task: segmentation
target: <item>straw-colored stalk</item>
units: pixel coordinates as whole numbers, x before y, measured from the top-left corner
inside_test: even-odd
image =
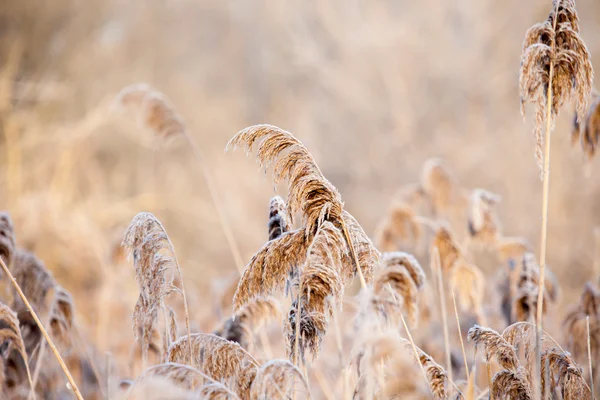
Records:
[[[34,320],[50,347],[65,374],[74,393],[78,400],[83,400],[81,393],[57,348],[48,333],[39,319],[36,313],[8,268],[2,259],[0,259],[0,265],[9,279],[25,305],[31,314]]]
[[[470,381],[470,376],[464,343],[462,336],[459,317],[457,309],[456,301],[454,292],[452,289],[451,292],[453,303],[455,317],[456,319],[458,335],[460,340],[461,347],[465,368],[466,375],[467,377],[467,381]]]
[[[589,314],[586,318],[587,340],[588,365],[589,369],[590,385],[592,396],[593,399],[594,397],[595,392],[594,389],[593,369],[592,364],[591,346],[590,333],[590,319]]]
[[[450,345],[446,306],[445,292],[443,279],[443,275],[438,248],[434,246],[431,256],[432,269],[436,269],[438,281],[438,289],[440,301],[440,312],[442,317],[446,362],[446,368],[449,378],[452,382],[451,350]]]

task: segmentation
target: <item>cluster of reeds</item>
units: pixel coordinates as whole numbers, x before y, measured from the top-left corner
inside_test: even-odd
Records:
[[[139,295],[131,314],[135,342],[131,348],[131,364],[141,360],[141,371],[113,372],[109,361],[99,370],[98,357],[88,351],[94,346],[78,332],[73,299],[35,255],[18,247],[10,215],[0,212],[0,263],[7,294],[0,302],[0,394],[2,398],[61,398],[71,392],[78,398],[104,398],[151,399],[163,396],[180,399],[287,399],[301,397],[375,399],[396,398],[474,399],[594,399],[594,372],[600,356],[599,291],[592,283],[586,285],[580,300],[563,322],[567,351],[542,328],[542,319],[558,300],[559,286],[546,265],[550,135],[561,106],[572,98],[576,105],[573,140],[579,139],[588,159],[594,156],[600,132],[600,97],[589,100],[593,79],[590,55],[579,34],[578,18],[573,0],[554,0],[548,19],[528,30],[524,43],[519,86],[522,106],[529,101],[535,105],[535,154],[544,181],[541,248],[539,265],[525,238],[505,236],[497,211],[502,197],[486,189],[466,189],[440,159],[426,160],[417,183],[400,188],[376,230],[376,247],[357,220],[348,211],[337,188],[325,177],[312,154],[292,133],[271,125],[253,125],[235,134],[226,149],[255,150],[261,167],[272,171],[274,184],[287,183],[286,197],[275,196],[269,201],[266,242],[245,265],[202,152],[167,96],[145,84],[129,86],[118,94],[112,108],[131,112],[141,128],[150,130],[157,139],[185,137],[199,165],[240,276],[222,294],[225,306],[212,327],[198,317],[202,304],[192,306],[173,242],[157,216],[144,211],[135,216],[125,231],[122,243],[132,258]],[[478,251],[487,251],[493,259],[485,269],[479,264]],[[185,329],[178,328],[182,310]],[[506,327],[500,332],[486,325]],[[360,288],[352,287],[356,277]]]

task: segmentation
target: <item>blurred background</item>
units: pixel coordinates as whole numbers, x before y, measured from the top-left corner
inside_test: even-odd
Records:
[[[151,211],[162,221],[175,246],[192,299],[196,329],[213,329],[201,316],[211,312],[208,301],[222,280],[236,275],[236,267],[200,169],[186,141],[157,142],[133,120],[105,110],[123,87],[143,81],[167,95],[200,147],[245,262],[267,239],[268,200],[275,194],[270,173],[265,176],[252,157],[246,158],[242,152],[224,153],[225,144],[236,132],[252,124],[269,123],[294,133],[313,154],[326,177],[340,190],[346,207],[372,235],[398,187],[418,180],[423,163],[430,157],[441,157],[463,187],[487,189],[503,197],[497,209],[506,234],[526,237],[538,252],[542,187],[534,157],[532,110],[525,122],[519,112],[518,75],[522,41],[527,27],[547,18],[550,0],[514,0],[328,1],[103,0],[3,1],[0,11],[0,207],[9,211],[15,223],[18,246],[34,251],[75,298],[79,321],[101,351],[118,351],[132,342],[130,314],[138,294],[131,263],[124,260],[118,248],[125,228],[138,211]],[[594,229],[600,217],[597,161],[586,167],[580,147],[570,145],[572,106],[564,107],[552,139],[548,262],[562,284],[565,305],[576,299],[584,282],[593,276]],[[582,33],[594,60],[600,45],[600,5],[594,0],[577,1]],[[121,304],[122,318],[109,318],[102,311],[108,304]],[[112,330],[120,330],[125,337],[109,338]]]

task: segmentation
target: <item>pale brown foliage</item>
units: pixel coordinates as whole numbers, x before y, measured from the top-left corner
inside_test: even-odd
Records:
[[[495,205],[501,200],[498,195],[482,189],[476,189],[472,191],[470,198],[469,217],[468,225],[470,234],[473,238],[487,244],[494,244],[499,237],[501,228],[498,218],[495,212]]]
[[[425,275],[418,261],[412,256],[406,253],[398,252],[392,253],[384,253],[382,256],[382,263],[384,267],[379,272],[374,282],[372,303],[375,309],[387,318],[393,318],[397,312],[406,312],[411,325],[416,326],[418,319],[418,310],[419,291],[422,289],[425,282]]]
[[[223,324],[214,334],[231,341],[237,342],[247,350],[252,339],[252,334],[262,327],[267,323],[281,318],[281,314],[279,302],[274,297],[259,297],[251,300],[243,306],[235,313],[233,317],[227,319]]]
[[[295,349],[298,302],[300,302],[299,349],[302,359],[307,348],[315,358],[319,352],[321,341],[326,332],[329,320],[333,313],[334,308],[340,306],[345,282],[352,278],[354,271],[342,263],[346,250],[341,232],[332,223],[326,221],[321,226],[308,250],[306,261],[300,275],[300,298],[293,303],[288,316],[288,322],[286,328],[288,341],[287,346],[288,356],[292,357]]]
[[[368,257],[377,252],[361,227],[351,215],[343,209],[343,204],[340,194],[330,181],[326,179],[317,165],[313,157],[303,144],[290,133],[272,125],[255,125],[247,128],[237,133],[227,144],[227,149],[232,149],[242,145],[249,152],[255,143],[259,143],[257,150],[257,158],[266,170],[272,165],[275,183],[285,180],[288,182],[288,193],[287,210],[290,223],[295,223],[293,218],[296,213],[301,213],[307,240],[310,242],[323,222],[327,221],[331,222],[344,233],[344,238],[349,249],[355,269],[360,268],[359,272],[368,283],[372,273],[372,268],[378,263]]]
[[[157,330],[158,316],[163,307],[165,297],[174,289],[171,279],[167,274],[167,270],[174,267],[174,250],[166,233],[161,223],[151,213],[139,213],[134,218],[124,234],[123,245],[133,258],[140,294],[133,313],[133,328],[135,339],[141,344],[144,363],[147,358],[147,352],[150,345],[153,333]]]
[[[449,381],[447,373],[433,358],[418,347],[416,347],[418,355],[418,362],[422,365],[425,370],[430,388],[435,399],[443,399],[447,398]],[[402,339],[402,341],[407,347],[412,346],[408,340]]]
[[[279,237],[284,233],[290,230],[290,223],[288,222],[288,218],[285,201],[279,196],[275,196],[270,200],[269,209],[268,234],[269,241],[275,239]]]
[[[525,253],[533,251],[529,243],[526,239],[519,237],[502,237],[497,240],[497,249],[501,259],[505,263],[512,260],[515,261],[523,260],[522,259]]]
[[[299,369],[288,360],[281,360],[275,359],[267,362],[260,367],[251,386],[251,397],[253,400],[266,399],[280,399],[285,400],[290,398],[293,391],[303,391],[308,392],[308,385]],[[300,382],[299,386],[294,387],[295,382]]]
[[[500,285],[502,300],[501,300],[505,318],[508,324],[518,321],[526,321],[535,316],[537,308],[539,273],[539,266],[536,261],[535,256],[531,253],[525,253],[519,263],[513,264],[507,272],[506,276]],[[546,272],[543,313],[547,310],[548,304],[556,301],[559,291],[558,284],[554,276],[548,268]]]
[[[585,361],[587,357],[587,328],[586,319],[589,315],[590,323],[590,343],[593,367],[597,366],[597,361],[600,354],[600,292],[595,285],[588,281],[584,288],[579,302],[566,316],[563,323],[564,335],[567,343],[567,347],[579,362]]]
[[[70,334],[73,323],[74,305],[70,294],[63,288],[59,286],[41,261],[31,253],[21,250],[17,250],[11,271],[15,279],[37,314],[44,321],[48,321],[53,339],[65,346],[70,346],[71,340]],[[16,292],[13,297],[12,309],[16,312],[23,330],[23,337],[27,352],[31,353],[41,340],[41,333],[27,308]]]
[[[498,333],[492,329],[476,325],[468,331],[468,340],[474,342],[476,346],[483,345],[486,356],[486,360],[490,360],[494,356],[503,369],[514,371],[519,367],[519,363],[515,348]]]
[[[16,250],[15,237],[13,224],[9,214],[6,212],[0,212],[0,257],[10,269]]]
[[[521,367],[516,370],[503,370],[494,375],[492,384],[491,393],[494,399],[505,400],[529,400],[533,398],[531,387],[528,382],[525,375],[526,371]]]
[[[153,132],[157,137],[166,138],[182,135],[186,135],[187,129],[183,120],[177,113],[173,106],[164,94],[154,89],[146,83],[139,83],[123,88],[116,97],[114,101],[115,106],[134,113],[139,124],[145,128]]]
[[[461,251],[449,229],[441,225],[437,230],[431,245],[432,249],[437,248],[439,255],[442,269],[446,271],[451,269],[455,262],[461,258]]]
[[[446,212],[450,207],[455,206],[461,195],[455,178],[447,168],[439,159],[428,159],[425,163],[421,175],[420,183],[423,191],[430,201],[434,214],[438,214],[441,212]]]
[[[579,121],[577,113],[574,118],[574,122],[572,140],[573,144],[579,139],[582,148],[587,159],[590,160],[594,157],[596,152],[600,135],[600,95],[594,94],[589,108],[584,116],[582,117],[582,121]]]
[[[386,215],[380,222],[376,230],[375,239],[379,249],[384,252],[396,251],[402,243],[417,243],[423,234],[421,224],[417,221],[415,213],[411,207],[404,203],[395,202],[389,209]]]
[[[453,291],[457,296],[459,305],[463,311],[468,310],[474,311],[477,316],[482,316],[482,309],[486,283],[485,277],[479,268],[462,260],[456,262],[450,273],[450,285]]]
[[[166,363],[155,365],[147,369],[137,380],[136,384],[144,380],[153,379],[158,376],[167,378],[181,388],[188,390],[193,390],[201,386],[205,379],[205,375],[198,370],[188,365],[169,362]]]
[[[290,270],[304,263],[309,243],[304,229],[298,229],[283,234],[279,237],[266,243],[252,258],[248,264],[239,282],[233,301],[234,313],[238,310],[247,302],[256,297],[270,295],[274,291],[285,286]]]
[[[13,350],[17,352],[21,358],[25,368],[30,385],[31,383],[31,377],[28,365],[28,355],[22,337],[16,313],[6,305],[0,302],[0,343],[2,346],[3,357],[0,357],[0,393],[7,393],[5,385],[5,376],[6,362],[10,357]],[[23,384],[22,381],[17,383]]]
[[[542,152],[543,144],[542,127],[546,119],[545,110],[550,80],[552,81],[552,99],[550,119],[552,124],[564,102],[574,98],[576,105],[577,115],[584,116],[591,91],[594,73],[588,49],[579,35],[578,17],[573,0],[554,0],[552,8],[548,18],[545,22],[534,25],[527,31],[523,45],[519,86],[521,99],[521,108],[524,115],[524,102],[530,102],[535,104],[536,112],[535,134],[536,144],[536,157],[539,167],[543,171],[543,157]]]
[[[195,367],[200,371],[216,381],[224,381],[231,380],[233,384],[232,388],[240,397],[245,398],[249,392],[251,384],[259,366],[257,361],[237,343],[219,337],[211,334],[196,333],[191,335],[191,340],[187,335],[180,338],[170,346],[167,352],[167,362],[186,363],[189,358],[189,344],[194,348],[193,353],[195,357],[193,361]]]
[[[151,213],[141,212],[135,216],[125,232],[122,244],[133,257],[136,278],[140,292],[133,314],[133,328],[135,339],[141,344],[143,361],[145,363],[147,359],[147,352],[151,342],[152,335],[157,331],[158,313],[165,310],[164,305],[164,298],[173,291],[182,294],[185,313],[187,334],[190,334],[189,316],[187,308],[187,303],[181,270],[177,261],[174,248],[161,222]],[[181,290],[174,285],[172,276],[167,274],[170,269],[175,270],[180,278]],[[164,320],[167,325],[169,320],[169,315],[165,311]],[[189,357],[193,357],[191,347]]]
[[[544,391],[546,384],[545,380],[548,375],[550,378],[550,388],[558,387],[562,396],[566,400],[575,400],[591,398],[589,389],[587,386],[583,377],[581,368],[576,365],[570,357],[559,349],[555,348],[549,348],[542,355],[541,363],[542,367],[542,381],[541,385]]]

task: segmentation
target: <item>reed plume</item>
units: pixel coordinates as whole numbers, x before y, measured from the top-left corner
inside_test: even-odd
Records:
[[[371,246],[370,241],[358,223],[351,227],[346,224],[357,222],[344,209],[340,194],[330,181],[326,179],[317,165],[313,157],[303,144],[290,133],[274,126],[268,125],[255,125],[247,128],[237,133],[227,144],[227,149],[233,149],[239,146],[244,147],[249,152],[255,143],[259,143],[257,151],[257,158],[266,171],[272,164],[275,183],[284,180],[288,181],[288,197],[287,206],[290,223],[294,224],[294,214],[301,212],[304,228],[309,241],[313,238],[324,221],[332,222],[343,234],[351,255],[355,270],[360,279],[362,287],[366,287],[369,276],[373,276],[370,268],[377,264],[372,262],[367,265],[362,265],[360,256],[357,252],[364,246]],[[373,253],[377,251],[373,248],[366,253]],[[349,232],[350,227],[355,231]]]
[[[506,263],[512,261],[517,262],[523,259],[524,254],[532,251],[530,243],[525,239],[521,237],[502,237],[497,240],[496,245],[497,250],[500,258],[503,263]]]
[[[386,215],[380,222],[377,227],[375,235],[377,246],[382,252],[390,252],[395,251],[402,245],[408,243],[412,243],[416,245],[419,241],[423,234],[421,225],[419,222],[415,213],[411,207],[404,203],[396,202],[389,209]]]
[[[555,118],[564,102],[574,97],[577,115],[584,116],[591,91],[594,74],[588,49],[579,35],[579,23],[574,0],[554,0],[552,9],[546,21],[535,25],[527,31],[523,45],[519,86],[521,101],[521,111],[524,116],[524,102],[535,103],[536,112],[534,134],[536,143],[535,154],[543,182],[542,215],[540,258],[540,277],[539,281],[536,319],[537,331],[537,372],[541,374],[541,347],[542,315],[544,298],[549,194],[550,144],[551,134]],[[542,136],[542,127],[545,122],[545,136]]]
[[[74,305],[71,295],[63,288],[58,285],[53,277],[42,262],[33,254],[17,248],[13,264],[12,273],[17,283],[38,315],[49,322],[51,336],[60,344],[70,348],[71,338],[71,329],[73,325]],[[24,343],[29,354],[40,344],[41,332],[28,308],[15,290],[11,307],[17,313],[22,329]]]
[[[253,400],[270,399],[281,399],[283,400],[291,398],[291,394],[296,390],[303,389],[308,393],[309,389],[308,384],[299,369],[288,360],[281,360],[275,359],[267,362],[260,367],[252,384],[251,389],[250,396]],[[301,382],[301,387],[294,386],[297,381]]]
[[[576,112],[574,119],[572,134],[572,144],[579,140],[584,153],[588,161],[591,161],[595,155],[600,135],[600,94],[593,94],[589,109],[583,117],[582,121],[579,121],[579,117]]]
[[[134,338],[141,344],[143,361],[145,366],[147,359],[147,354],[151,340],[152,334],[156,329],[159,311],[164,310],[164,299],[170,292],[180,292],[183,299],[187,333],[191,335],[189,320],[189,314],[181,269],[176,257],[174,247],[163,226],[157,218],[150,213],[141,212],[135,216],[124,234],[123,245],[133,257],[134,266],[140,294],[134,309],[133,322]],[[179,276],[181,287],[180,291],[173,285],[172,280],[166,273],[169,268],[174,268]],[[192,346],[190,342],[189,355],[190,360],[194,359]],[[169,316],[165,313],[164,318],[166,324]]]
[[[224,323],[218,330],[214,332],[215,335],[231,341],[239,343],[243,348],[248,349],[251,342],[253,333],[270,321],[281,319],[281,314],[279,302],[274,297],[259,297],[252,300],[247,303],[236,312],[233,317],[227,319]]]
[[[305,264],[300,272],[299,297],[291,306],[286,326],[287,338],[287,351],[290,358],[297,356],[296,347],[303,361],[305,352],[308,348],[314,359],[318,355],[321,341],[326,332],[329,321],[335,308],[340,306],[344,287],[344,282],[350,280],[354,274],[354,268],[343,264],[342,260],[347,250],[342,233],[331,222],[325,221],[321,225],[308,251]]]
[[[504,370],[500,371],[494,375],[492,385],[490,389],[492,398],[500,400],[528,400],[533,399],[531,388],[526,378],[526,373],[522,367],[519,367],[516,371],[510,370]]]
[[[540,270],[534,255],[531,253],[525,253],[519,263],[512,265],[500,286],[500,290],[502,295],[502,307],[507,324],[511,324],[517,321],[527,321],[531,318],[535,318],[538,302],[538,297]],[[545,282],[544,298],[546,301],[543,307],[542,314],[545,314],[547,307],[547,303],[556,301],[558,297],[559,291],[558,284],[552,272],[548,270],[548,278]]]
[[[468,340],[474,342],[476,347],[483,346],[488,362],[494,356],[502,368],[512,371],[516,371],[520,365],[516,351],[514,346],[504,339],[502,335],[492,329],[476,325],[468,331]]]
[[[420,184],[423,192],[425,193],[431,204],[434,215],[446,212],[462,200],[460,191],[455,178],[444,164],[438,159],[428,159],[425,163],[423,167],[420,180]]]
[[[0,266],[9,279],[13,287],[33,318],[41,333],[50,347],[66,377],[77,399],[83,400],[81,393],[70,372],[52,339],[44,327],[37,314],[11,272],[2,259],[0,259]]]
[[[524,103],[529,102],[535,104],[535,121],[536,158],[543,176],[548,170],[543,161],[548,158],[543,152],[544,142],[549,140],[549,130],[554,124],[554,120],[564,102],[574,99],[576,106],[576,113],[580,118],[584,116],[591,91],[594,74],[588,49],[579,35],[578,17],[573,0],[554,0],[552,9],[547,20],[531,27],[526,33],[523,45],[519,85],[521,100],[521,110],[524,116]],[[542,135],[543,123],[547,123],[546,141]]]
[[[183,120],[177,113],[174,107],[165,95],[144,82],[124,87],[117,95],[114,100],[114,108],[122,109],[135,115],[137,121],[142,127],[151,131],[158,137],[165,139],[187,134],[187,129]]]
[[[384,253],[382,256],[382,264],[384,267],[379,272],[373,284],[373,295],[372,302],[374,307],[387,318],[392,318],[400,306],[399,312],[406,311],[408,319],[412,326],[416,326],[418,319],[418,295],[425,282],[425,275],[418,261],[412,256],[406,253],[396,252],[394,253]]]
[[[581,368],[575,364],[569,356],[560,349],[554,347],[548,349],[542,354],[541,365],[541,380],[542,394],[545,395],[545,390],[548,385],[551,389],[557,387],[560,391],[562,398],[575,400],[585,398],[591,398],[590,393],[590,389],[585,382]],[[550,380],[549,386],[546,380],[548,376]]]
[[[183,336],[173,343],[167,352],[167,361],[184,364],[189,358],[189,346],[193,347],[194,358],[193,363],[198,370],[207,375],[212,379],[218,381],[232,380],[235,393],[243,398],[249,393],[250,387],[259,366],[257,361],[237,343],[222,338],[211,334],[196,333],[189,336]]]
[[[597,366],[597,361],[600,354],[600,292],[595,285],[588,281],[584,287],[579,303],[574,308],[569,311],[564,320],[563,324],[564,334],[568,349],[572,352],[575,359],[581,362],[587,357],[587,343],[588,337],[586,320],[589,316],[589,331],[590,349],[593,368]]]
[[[290,223],[288,222],[288,218],[285,201],[279,196],[275,196],[270,200],[269,209],[268,234],[269,241],[273,240],[279,237],[284,233],[290,231]]]
[[[437,248],[441,266],[444,271],[449,271],[453,266],[462,256],[460,249],[448,227],[440,226],[437,230],[431,245],[431,248]]]
[[[500,196],[482,189],[476,189],[471,192],[470,201],[468,226],[471,237],[485,244],[495,244],[500,234],[501,227],[497,216],[495,212],[495,207],[500,201]]]
[[[470,310],[474,312],[477,317],[479,323],[483,323],[484,319],[482,307],[485,293],[486,285],[485,277],[479,268],[462,260],[455,263],[450,273],[450,285],[452,292],[456,294],[458,298],[458,303],[463,311]]]
[[[233,300],[233,309],[236,313],[242,306],[253,298],[270,295],[277,289],[284,288],[290,271],[305,262],[307,250],[310,244],[308,240],[304,228],[284,233],[279,237],[268,242],[252,257],[240,279]]]
[[[406,339],[401,339],[404,344],[408,347],[409,346],[416,349],[418,356],[417,362],[421,364],[425,370],[429,386],[435,399],[446,399],[448,395],[449,378],[446,372],[433,358],[418,347],[414,346]]]
[[[0,257],[10,269],[11,268],[16,249],[14,229],[12,221],[9,214],[6,212],[0,212]]]
[[[188,365],[181,364],[170,362],[156,365],[149,368],[137,379],[136,384],[142,381],[155,378],[156,377],[164,377],[170,380],[178,386],[187,390],[193,390],[200,387],[205,380],[205,375],[198,370]]]
[[[19,321],[15,312],[6,305],[0,302],[0,342],[2,345],[2,352],[4,356],[0,358],[0,393],[5,389],[4,380],[5,380],[4,371],[6,367],[4,359],[10,357],[12,351],[15,350],[20,356],[23,362],[26,372],[29,385],[31,391],[34,392],[35,390],[30,371],[27,352],[22,337],[19,325]]]

